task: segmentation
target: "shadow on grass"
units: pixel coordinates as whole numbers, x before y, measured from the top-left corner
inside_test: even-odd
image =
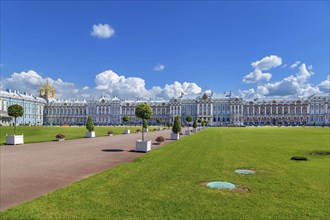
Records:
[[[104,149],[101,151],[106,152],[124,152],[124,150],[120,149]]]

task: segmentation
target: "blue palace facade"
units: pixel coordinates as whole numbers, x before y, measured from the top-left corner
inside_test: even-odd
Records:
[[[35,96],[31,94],[23,93],[14,90],[0,91],[0,125],[11,125],[13,122],[12,118],[8,116],[7,111],[8,105],[17,104],[23,106],[24,112],[24,116],[18,119],[18,124],[25,125],[85,125],[88,116],[91,116],[96,125],[123,125],[122,116],[130,116],[130,124],[140,124],[141,120],[135,117],[135,107],[141,103],[147,103],[153,108],[153,117],[149,120],[149,124],[156,124],[156,119],[161,118],[163,123],[172,122],[176,116],[180,116],[183,124],[185,124],[185,118],[190,115],[195,119],[200,119],[207,122],[212,126],[233,126],[258,125],[330,125],[330,115],[329,94],[316,94],[304,99],[262,99],[248,100],[236,97],[232,97],[231,93],[226,93],[214,95],[203,94],[192,96],[183,95],[179,97],[168,100],[163,99],[145,100],[124,100],[117,97],[103,97],[93,100],[61,100],[55,99],[55,88],[47,82],[44,87],[40,86],[39,91],[39,96]]]

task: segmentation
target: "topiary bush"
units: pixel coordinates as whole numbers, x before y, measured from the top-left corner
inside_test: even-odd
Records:
[[[88,116],[87,122],[86,125],[87,130],[90,132],[94,131],[94,124],[91,116]]]
[[[8,115],[12,117],[14,117],[14,135],[16,135],[16,125],[17,117],[22,117],[24,115],[24,111],[22,106],[15,104],[10,106],[9,106],[7,110],[8,111]]]
[[[190,122],[193,120],[192,115],[191,117],[190,115],[186,117],[186,120],[190,126]]]
[[[143,120],[141,121],[147,120],[151,118],[153,113],[152,109],[148,104],[144,103],[137,105],[135,110],[135,114],[137,118],[141,118]],[[142,141],[144,141],[144,133],[142,128]]]
[[[180,117],[178,116],[176,116],[174,121],[172,129],[173,133],[177,134],[180,133],[181,129]]]
[[[193,128],[197,128],[198,127],[197,120],[194,120],[193,127]]]

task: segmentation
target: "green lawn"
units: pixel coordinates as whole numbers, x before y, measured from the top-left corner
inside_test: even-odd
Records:
[[[72,139],[81,138],[85,137],[87,130],[84,126],[78,127],[67,127],[61,126],[57,127],[55,126],[51,127],[31,126],[32,127],[26,126],[18,126],[16,134],[24,134],[24,142],[27,143],[40,142],[51,141],[56,140],[55,136],[60,133],[64,133],[67,139]],[[112,126],[96,126],[95,128],[96,136],[106,136],[108,131],[112,130],[116,136],[116,134],[122,134],[126,127],[124,126],[120,126],[116,127]],[[1,126],[0,129],[1,133],[0,140],[0,144],[5,144],[5,138],[6,134],[12,135],[14,128],[7,126]],[[136,133],[136,130],[142,128],[139,126],[132,126],[127,128],[131,129],[131,133]],[[156,126],[150,126],[148,131],[153,131]]]
[[[330,212],[330,160],[329,156],[311,156],[310,152],[316,150],[329,151],[329,128],[275,128],[210,128],[148,153],[139,158],[135,162],[124,164],[29,202],[10,209],[0,214],[0,219],[106,219],[123,218],[128,219],[135,218],[148,219],[148,218],[201,219],[328,219]],[[251,192],[214,190],[200,186],[200,182],[213,180],[228,181],[250,188]],[[233,173],[236,168],[256,168],[257,174],[245,176]],[[308,156],[308,161],[293,161],[289,159],[294,155]]]

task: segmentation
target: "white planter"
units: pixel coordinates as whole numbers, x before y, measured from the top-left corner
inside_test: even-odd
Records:
[[[185,130],[185,135],[191,135],[191,131],[189,130]]]
[[[91,138],[95,137],[95,131],[91,131],[93,132],[86,132],[86,136],[87,138]]]
[[[144,133],[145,132],[148,132],[148,128],[143,128]]]
[[[108,136],[113,136],[113,134],[108,134]]]
[[[24,135],[9,135],[11,136],[6,136],[6,144],[9,145],[13,145],[24,144]]]
[[[147,152],[151,150],[151,142],[150,140],[148,141],[137,140],[136,143],[136,151],[141,152]]]
[[[161,128],[158,128],[158,131],[161,131]]]
[[[130,134],[130,130],[128,129],[126,130],[124,130],[124,134]]]
[[[65,141],[65,138],[59,138],[56,140],[61,141]]]
[[[179,140],[180,138],[180,134],[171,133],[171,139],[174,140]]]
[[[191,132],[195,133],[199,130],[197,128],[193,128],[193,131]]]

